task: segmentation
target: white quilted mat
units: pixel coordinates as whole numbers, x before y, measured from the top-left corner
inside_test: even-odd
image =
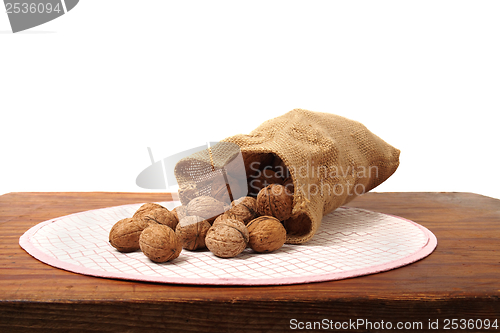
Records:
[[[109,232],[114,223],[123,218],[130,217],[143,204],[132,204],[88,211],[61,217],[40,223],[28,230],[20,239],[20,246],[38,260],[55,267],[82,274],[101,277],[164,283],[205,285],[279,285],[315,282],[342,279],[385,271],[406,265],[428,256],[437,246],[437,239],[428,229],[411,221],[398,217],[356,208],[341,207],[323,218],[321,227],[311,241],[301,245],[285,245],[274,253],[258,254],[248,248],[237,257],[228,259],[218,258],[207,250],[192,252],[184,249],[178,258],[170,262],[159,264],[151,262],[142,252],[122,253],[115,250],[108,242]],[[159,202],[166,207],[172,210],[180,202]]]

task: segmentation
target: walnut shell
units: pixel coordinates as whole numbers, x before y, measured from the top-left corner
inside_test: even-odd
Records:
[[[227,211],[217,217],[212,224],[213,225],[222,221],[223,220],[231,219],[240,221],[241,222],[245,224],[244,222],[239,219],[239,217],[229,211]]]
[[[144,228],[135,219],[131,218],[125,218],[115,223],[111,229],[109,235],[109,241],[112,246],[121,252],[130,252],[134,251],[139,250],[139,239],[140,235]]]
[[[133,218],[138,219],[138,220],[145,214],[151,210],[156,209],[163,209],[168,210],[167,208],[159,204],[155,203],[145,203],[134,213]]]
[[[211,186],[211,196],[221,202],[226,203],[231,203],[231,198],[234,200],[239,198],[244,194],[237,180],[230,176],[226,175],[228,184],[226,180],[223,175],[218,175],[214,180]]]
[[[261,216],[251,221],[247,226],[249,233],[249,246],[255,251],[261,253],[274,251],[282,247],[286,240],[286,230],[277,218],[269,216]]]
[[[186,207],[185,205],[181,205],[176,207],[171,211],[174,215],[178,222],[183,218],[187,216],[187,212]]]
[[[212,225],[213,225],[220,222],[221,221],[225,219],[232,218],[234,218],[234,216],[229,216],[227,211],[222,214],[221,214],[213,221]]]
[[[182,205],[186,205],[192,200],[198,196],[198,191],[197,184],[194,182],[185,182],[181,184],[180,183],[178,192],[179,198],[180,202],[181,201]]]
[[[276,217],[278,220],[283,221],[291,217],[293,206],[293,198],[285,189],[282,185],[276,184],[272,184],[262,189],[259,193],[257,197],[257,210],[260,215],[264,215]]]
[[[201,249],[206,247],[205,242],[205,238],[207,233],[211,226],[209,222],[198,216],[187,216],[182,219],[177,226],[175,231],[184,249],[191,250]]]
[[[207,248],[215,255],[219,257],[226,258],[234,257],[241,253],[247,246],[249,235],[247,228],[242,222],[230,219],[225,219],[213,225],[209,230],[206,236],[205,241]]]
[[[258,216],[256,205],[256,199],[252,197],[243,197],[239,199],[232,202],[232,208],[228,211],[223,214],[232,214],[232,218],[239,220],[246,224]]]
[[[209,196],[200,196],[188,202],[187,209],[187,216],[199,216],[212,222],[216,217],[224,212],[224,204],[221,202]]]
[[[140,223],[149,225],[154,224],[160,224],[165,225],[175,230],[176,226],[178,222],[174,214],[166,209],[162,209],[156,208],[148,211],[140,215],[136,220],[140,221]]]
[[[139,244],[142,251],[151,261],[160,263],[172,260],[178,257],[182,250],[182,246],[175,232],[168,226],[160,224],[152,224],[142,232],[139,239]]]

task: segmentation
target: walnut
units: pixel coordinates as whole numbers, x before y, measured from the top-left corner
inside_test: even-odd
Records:
[[[228,211],[223,214],[232,214],[233,218],[241,221],[246,224],[258,216],[256,205],[256,199],[252,197],[243,197],[239,199],[232,202],[232,208]]]
[[[226,182],[224,177],[222,176],[224,175],[218,175],[214,180],[211,185],[211,189],[210,194],[215,199],[224,203],[228,203],[230,200],[230,194],[232,197],[232,193],[230,188]]]
[[[178,222],[174,214],[167,209],[154,208],[142,214],[135,218],[133,218],[142,224],[147,227],[148,225],[155,224],[160,224],[165,225],[175,230],[176,226]]]
[[[286,240],[286,231],[280,221],[274,217],[268,216],[261,216],[251,221],[247,226],[249,233],[249,245],[254,251],[262,253],[265,252],[272,252],[282,247]]]
[[[188,202],[187,209],[187,216],[199,216],[205,219],[209,220],[210,223],[214,221],[216,217],[224,212],[224,204],[221,202],[209,196],[200,196]]]
[[[186,216],[187,216],[186,207],[185,205],[181,205],[176,207],[171,211],[174,215],[177,220],[178,221],[179,221]]]
[[[283,221],[287,219],[291,216],[293,207],[293,198],[285,189],[282,185],[276,184],[272,184],[262,189],[259,193],[257,197],[257,210],[260,215],[275,216],[278,220]]]
[[[175,231],[184,249],[191,250],[201,249],[206,247],[205,242],[205,237],[207,233],[211,226],[209,222],[198,216],[187,216],[182,219],[177,226]]]
[[[211,196],[219,201],[226,203],[231,203],[231,198],[234,200],[241,197],[244,193],[238,181],[234,178],[228,175],[227,174],[225,179],[223,175],[218,175],[214,180],[211,186]]]
[[[179,194],[179,200],[181,201],[182,205],[186,205],[192,200],[198,196],[198,191],[197,184],[194,182],[186,182],[179,185],[178,196]]]
[[[133,218],[138,219],[138,220],[145,214],[151,210],[156,209],[164,209],[168,210],[167,208],[159,204],[155,203],[145,203],[134,213]]]
[[[218,223],[223,220],[229,219],[233,219],[238,220],[238,218],[237,216],[233,214],[228,211],[225,212],[217,217],[213,222],[212,225],[214,225],[217,223]],[[239,221],[242,222],[244,221]]]
[[[142,225],[132,218],[125,218],[115,223],[111,229],[109,235],[109,241],[112,246],[121,252],[130,252],[134,251],[139,250],[139,239],[140,235],[144,228],[140,227]]]
[[[205,241],[207,248],[215,255],[219,257],[226,258],[234,257],[241,253],[247,246],[249,235],[247,228],[243,223],[237,220],[229,219],[225,219],[213,225],[209,230],[206,236]]]
[[[172,260],[178,257],[182,250],[182,246],[175,232],[168,226],[160,224],[152,224],[142,232],[139,239],[139,244],[142,251],[151,261],[160,263]]]

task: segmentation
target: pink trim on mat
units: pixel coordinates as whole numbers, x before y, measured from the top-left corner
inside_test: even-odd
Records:
[[[86,214],[90,211],[73,214],[49,220],[38,224],[26,231],[20,238],[19,243],[21,247],[33,257],[49,265],[62,269],[76,273],[98,277],[162,283],[204,285],[284,285],[326,281],[343,279],[382,272],[404,266],[424,258],[431,254],[437,246],[437,239],[434,234],[424,227],[414,222],[404,218],[387,214],[382,215],[390,216],[407,222],[415,226],[424,234],[427,241],[422,247],[413,253],[397,260],[390,261],[382,264],[339,272],[335,272],[315,275],[273,278],[261,278],[257,279],[241,278],[185,278],[150,276],[135,274],[111,272],[89,268],[62,261],[42,251],[33,245],[32,238],[36,233],[44,227],[61,219]],[[348,210],[357,209],[351,207],[341,207]],[[137,205],[126,205],[119,207],[133,206]]]

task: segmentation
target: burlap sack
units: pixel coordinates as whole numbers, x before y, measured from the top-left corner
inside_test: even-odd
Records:
[[[228,177],[221,170],[241,170],[245,170],[244,180],[256,169],[251,167],[252,163],[264,164],[269,156],[278,156],[290,171],[294,186],[292,218],[284,223],[287,228],[287,243],[297,244],[305,242],[312,238],[320,225],[323,216],[379,185],[395,172],[399,164],[399,151],[372,133],[361,123],[332,114],[308,111],[301,109],[295,109],[285,114],[264,122],[249,134],[240,134],[224,139],[221,147],[214,146],[210,151],[201,152],[182,160],[176,165],[175,174],[180,187],[179,194],[187,201],[193,197],[210,193],[210,185],[216,177]],[[247,189],[244,183],[242,191],[246,193]],[[237,158],[240,149],[242,159]],[[243,160],[244,168],[240,165]]]

